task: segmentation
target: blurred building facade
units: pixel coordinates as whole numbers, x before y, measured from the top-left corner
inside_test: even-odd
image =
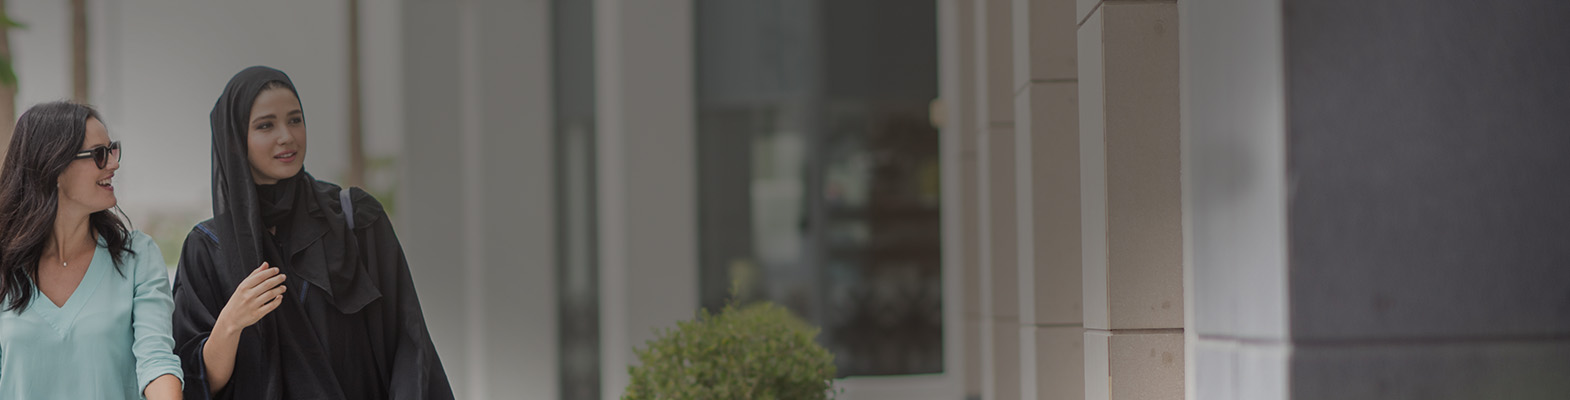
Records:
[[[542,358],[497,355],[484,344],[530,337],[497,328],[476,306],[559,301],[556,335],[559,390],[616,398],[634,347],[660,327],[722,302],[735,281],[740,298],[776,300],[824,328],[822,342],[836,352],[849,398],[1085,399],[1551,398],[1570,393],[1560,376],[1567,371],[1566,253],[1550,239],[1570,232],[1556,171],[1566,170],[1564,126],[1564,77],[1549,72],[1570,62],[1565,51],[1540,48],[1533,37],[1565,38],[1568,32],[1546,20],[1566,6],[1540,3],[1409,12],[1346,2],[972,0],[840,1],[601,0],[593,2],[409,2],[405,15],[445,15],[455,28],[405,36],[443,39],[405,49],[408,54],[458,53],[442,59],[448,94],[411,108],[474,118],[429,126],[470,126],[469,143],[443,135],[409,154],[409,167],[485,181],[531,182],[511,194],[474,192],[479,211],[451,228],[488,240],[482,250],[437,228],[422,242],[450,241],[443,258],[512,259],[530,234],[555,241],[532,262],[555,270],[502,271],[470,259],[467,275],[442,275],[468,302],[451,306],[456,315],[487,338],[468,342],[472,372],[494,363],[544,362]],[[438,206],[466,187],[460,181],[411,177],[410,203],[409,226],[453,224]],[[516,17],[557,12],[548,42]],[[552,107],[554,131],[540,126],[528,104]],[[493,395],[523,380],[490,380]],[[553,203],[527,187],[558,189]],[[501,41],[520,53],[501,57]],[[476,294],[479,281],[499,287]]]
[[[634,348],[653,337],[653,330],[693,316],[700,307],[716,310],[729,301],[775,300],[822,328],[821,342],[834,351],[847,395],[871,398],[962,397],[959,362],[958,303],[943,300],[960,282],[943,279],[939,135],[929,111],[938,94],[937,7],[911,7],[905,1],[671,1],[402,2],[402,86],[405,96],[402,219],[411,260],[447,268],[416,272],[422,292],[447,293],[425,307],[450,369],[473,379],[465,394],[474,398],[618,398]]]
[[[1570,193],[1556,173],[1569,167],[1566,109],[1570,50],[1539,44],[1570,39],[1570,30],[1546,15],[1568,15],[1570,7],[1550,2],[1433,5],[1419,2],[1280,1],[940,0],[943,96],[950,117],[944,131],[946,249],[950,262],[965,267],[966,394],[987,399],[1382,399],[1561,398],[1568,395],[1570,274],[1563,239],[1570,231],[1570,214],[1560,205]]]
[[[820,341],[836,354],[845,399],[1151,399],[1564,398],[1570,391],[1570,207],[1569,167],[1570,78],[1566,3],[1541,2],[1435,7],[1412,2],[1184,0],[362,0],[360,58],[369,154],[388,159],[386,179],[367,183],[393,207],[433,336],[462,399],[615,399],[625,385],[634,350],[659,329],[730,301],[777,301],[823,329]],[[127,147],[122,202],[140,227],[158,230],[166,253],[207,210],[207,112],[229,74],[254,63],[278,66],[299,82],[311,125],[311,172],[334,181],[343,169],[347,60],[343,4],[318,1],[91,0],[93,97]],[[30,25],[14,35],[22,105],[67,97],[64,21],[64,2],[11,1],[9,15]]]

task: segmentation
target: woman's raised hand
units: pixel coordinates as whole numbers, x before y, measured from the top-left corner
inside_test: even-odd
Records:
[[[279,269],[270,267],[268,263],[264,262],[239,284],[236,290],[220,312],[216,325],[224,325],[228,328],[238,330],[253,325],[281,304],[286,287],[282,285],[287,279],[286,275],[279,273]]]

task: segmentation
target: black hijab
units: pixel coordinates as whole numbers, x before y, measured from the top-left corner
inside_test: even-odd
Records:
[[[265,259],[289,275],[288,292],[279,307],[245,330],[236,351],[233,374],[216,399],[321,399],[452,398],[451,389],[425,325],[407,263],[380,203],[361,190],[347,192],[330,183],[317,181],[304,171],[271,185],[256,186],[247,155],[250,110],[258,95],[270,85],[295,89],[286,74],[267,67],[251,67],[233,76],[211,113],[213,149],[213,220],[199,224],[187,237],[173,291],[175,302],[174,334],[187,377],[186,398],[208,398],[208,385],[200,378],[205,372],[204,343],[236,286]],[[345,196],[353,200],[355,229],[347,229],[341,202]]]
[[[232,77],[210,114],[212,134],[212,188],[214,232],[222,248],[221,261],[231,267],[217,269],[223,281],[238,282],[264,261],[327,292],[329,301],[343,313],[354,313],[381,296],[359,262],[357,242],[346,226],[336,196],[326,196],[316,186],[316,180],[302,168],[299,174],[272,185],[259,186],[254,182],[248,157],[248,129],[251,109],[257,97],[269,83],[278,82],[299,96],[290,78],[281,71],[261,65],[242,70]],[[324,251],[318,257],[308,253],[302,257],[297,253],[319,240]],[[290,293],[310,288],[291,286]],[[275,237],[267,232],[275,226],[278,233]]]

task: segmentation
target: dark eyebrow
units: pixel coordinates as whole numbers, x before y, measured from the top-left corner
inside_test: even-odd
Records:
[[[259,117],[256,118],[251,121],[252,124],[263,120],[274,119],[278,118],[274,115],[270,114]]]

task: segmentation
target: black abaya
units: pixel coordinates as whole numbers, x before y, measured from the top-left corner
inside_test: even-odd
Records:
[[[265,260],[289,276],[288,291],[280,307],[241,333],[230,381],[215,399],[452,399],[451,388],[430,338],[402,249],[381,204],[363,191],[351,190],[354,228],[347,227],[338,186],[316,180],[303,170],[295,177],[259,189],[252,180],[245,146],[250,107],[265,85],[275,80],[293,88],[286,74],[268,67],[251,67],[234,76],[212,111],[214,218],[195,227],[185,240],[175,282],[174,336],[186,375],[185,398],[208,398],[202,349],[222,308],[241,281]],[[276,226],[276,235],[267,232]]]

